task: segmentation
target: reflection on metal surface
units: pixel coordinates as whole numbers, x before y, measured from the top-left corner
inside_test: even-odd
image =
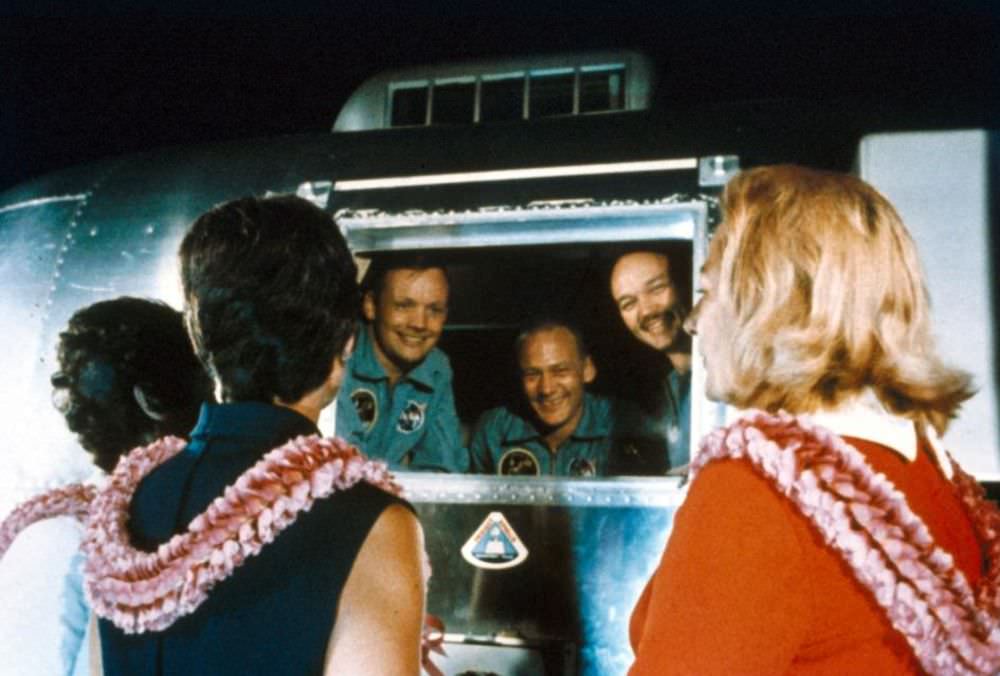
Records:
[[[319,180],[317,181],[307,181],[300,184],[294,193],[298,196],[308,200],[322,209],[326,209],[332,187],[332,181]]]
[[[515,637],[502,636],[481,637],[449,633],[445,633],[444,648],[447,654],[446,658],[433,657],[433,662],[447,674],[496,674],[500,676],[538,676],[544,674],[557,674],[569,676],[577,673],[575,646],[567,643],[528,641]]]
[[[739,158],[734,155],[717,155],[701,158],[699,162],[699,187],[723,187],[739,170]]]
[[[85,200],[88,195],[84,193],[79,194],[55,196],[51,196],[27,200],[20,202],[7,205],[0,207],[0,214],[10,211],[40,206],[53,203]]]
[[[396,475],[405,491],[404,496],[413,503],[431,502],[446,504],[546,505],[584,507],[648,507],[677,508],[682,498],[682,477],[618,477],[598,479],[565,479],[553,477],[497,477],[489,475],[447,475],[428,473],[401,472]]]
[[[508,477],[401,473],[396,476],[421,518],[433,572],[429,587],[428,610],[443,620],[450,637],[461,636],[463,645],[473,642],[488,646],[522,645],[524,653],[480,654],[466,645],[478,664],[497,673],[568,674],[623,674],[632,660],[627,631],[632,608],[660,558],[675,510],[684,497],[679,478],[560,479],[549,477]],[[523,563],[511,569],[489,570],[466,565],[458,555],[469,533],[475,532],[493,512],[501,512],[531,553]],[[517,662],[542,659],[544,671],[507,670],[507,657]]]
[[[570,165],[453,173],[404,176],[337,181],[333,189],[338,192],[440,185],[491,182],[575,176],[587,176],[693,169],[697,168],[697,158],[680,158],[642,161]]]
[[[557,205],[526,207],[499,207],[458,212],[409,212],[393,214],[369,211],[343,211],[337,213],[337,222],[344,229],[351,249],[359,253],[423,248],[466,248],[594,242],[621,242],[647,239],[666,240],[691,240],[695,237],[696,224],[706,220],[706,203],[699,201],[681,203],[663,200],[649,203],[612,203]]]

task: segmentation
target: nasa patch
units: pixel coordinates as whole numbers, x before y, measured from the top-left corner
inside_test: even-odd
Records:
[[[491,512],[463,546],[461,552],[464,559],[473,566],[486,569],[501,569],[513,567],[523,562],[528,556],[527,548],[501,512]]]
[[[536,476],[540,475],[540,464],[538,460],[530,450],[520,447],[516,447],[508,450],[501,456],[497,465],[497,474],[504,476],[514,476],[525,475]]]
[[[351,393],[350,398],[357,412],[359,418],[367,431],[372,429],[378,417],[378,405],[377,400],[373,392],[367,389],[359,388]]]
[[[592,477],[596,476],[597,472],[595,464],[591,460],[584,458],[575,458],[570,464],[569,469],[569,473],[571,476],[582,477]]]
[[[410,400],[402,411],[397,421],[397,430],[404,433],[411,433],[420,429],[423,425],[425,421],[425,412],[427,404],[422,404],[414,400]]]

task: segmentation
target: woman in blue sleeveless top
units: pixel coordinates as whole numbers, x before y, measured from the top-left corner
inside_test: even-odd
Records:
[[[188,445],[155,469],[140,483],[129,508],[128,525],[132,545],[148,552],[185,530],[217,497],[269,451],[297,437],[316,435],[319,412],[334,399],[344,375],[344,361],[350,353],[358,306],[354,263],[343,239],[328,214],[298,197],[239,200],[218,206],[197,219],[186,235],[180,250],[188,329],[199,356],[215,381],[221,405],[205,404]],[[104,674],[419,674],[424,594],[422,531],[411,507],[404,501],[363,481],[315,502],[255,555],[249,556],[209,591],[206,601],[164,629],[129,634],[107,620],[99,621]]]

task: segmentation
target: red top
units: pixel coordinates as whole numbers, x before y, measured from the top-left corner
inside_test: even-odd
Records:
[[[892,628],[885,614],[838,553],[824,545],[812,523],[745,460],[714,460],[702,469],[677,513],[661,563],[643,592],[630,619],[630,638],[636,658],[629,675],[711,674],[918,674],[922,672],[905,639]],[[938,546],[951,554],[971,585],[976,585],[982,573],[982,555],[972,525],[950,482],[943,476],[922,441],[916,460],[910,462],[891,449],[872,442],[844,437],[864,455],[876,472],[884,473],[905,496],[910,508],[925,522]]]

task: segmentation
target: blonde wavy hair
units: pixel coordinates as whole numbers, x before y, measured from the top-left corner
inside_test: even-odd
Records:
[[[704,271],[710,280],[715,300],[732,323],[710,368],[720,368],[728,402],[737,406],[805,413],[834,406],[870,386],[888,410],[932,426],[942,434],[962,402],[974,394],[969,374],[945,365],[936,353],[931,332],[928,297],[914,243],[893,206],[873,188],[856,177],[783,164],[744,171],[729,182],[723,196],[724,221],[713,238]]]

